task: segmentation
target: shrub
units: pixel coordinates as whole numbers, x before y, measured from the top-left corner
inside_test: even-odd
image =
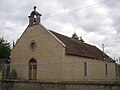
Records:
[[[15,69],[11,69],[10,73],[9,71],[8,79],[16,79],[17,77],[17,73]]]

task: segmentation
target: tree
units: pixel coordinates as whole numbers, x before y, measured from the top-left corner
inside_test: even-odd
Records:
[[[82,42],[86,42],[82,39],[82,35],[81,37],[78,37],[76,33],[74,31],[74,35],[73,33],[71,38],[78,40]]]
[[[11,58],[9,58],[11,49],[10,47],[10,43],[9,43],[2,38],[0,38],[0,59],[7,59],[7,60]]]
[[[79,40],[79,38],[75,32],[74,33],[71,38],[78,40]]]
[[[9,73],[7,78],[10,79],[16,79],[17,78],[17,74],[16,70],[12,68],[10,72]]]

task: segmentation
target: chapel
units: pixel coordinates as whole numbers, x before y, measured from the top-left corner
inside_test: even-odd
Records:
[[[116,64],[114,60],[109,56],[103,52],[98,48],[95,46],[84,42],[77,39],[71,38],[56,32],[47,28],[41,24],[41,16],[43,15],[36,11],[36,6],[34,6],[34,10],[30,13],[29,17],[29,23],[25,30],[21,36],[16,43],[14,47],[11,52],[11,64],[10,62],[11,69],[15,70],[17,74],[17,79],[28,80],[49,81],[70,81],[89,80],[109,80],[116,79]]]

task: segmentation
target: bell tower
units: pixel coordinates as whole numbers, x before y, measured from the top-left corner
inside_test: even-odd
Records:
[[[36,11],[36,8],[38,7],[34,6],[34,8],[32,9],[34,9],[31,13],[29,17],[28,15],[29,21],[29,26],[33,25],[41,23],[40,22],[40,18],[42,15]]]

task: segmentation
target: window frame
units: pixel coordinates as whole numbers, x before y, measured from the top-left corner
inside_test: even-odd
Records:
[[[37,61],[36,60],[32,58],[29,62],[29,80],[37,80]]]
[[[37,48],[37,44],[35,40],[32,40],[30,43],[29,47],[30,47],[32,51],[36,49]]]
[[[84,62],[84,77],[88,77],[88,69],[87,62]]]
[[[108,66],[109,65],[105,64],[105,74],[107,77],[108,73]]]

